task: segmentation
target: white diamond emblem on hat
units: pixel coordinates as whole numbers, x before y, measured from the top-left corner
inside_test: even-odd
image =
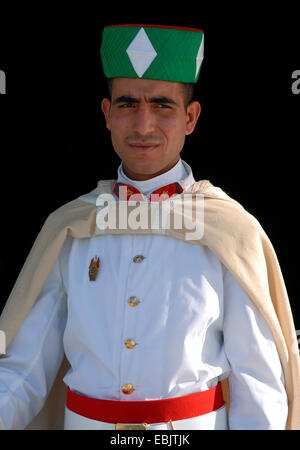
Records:
[[[144,29],[145,28],[141,28],[129,46],[126,51],[134,69],[138,76],[141,78],[145,72],[149,67],[157,55],[157,54],[148,37]]]
[[[196,69],[195,78],[197,77],[201,64],[203,60],[204,54],[204,36],[203,34],[201,42],[196,58]]]

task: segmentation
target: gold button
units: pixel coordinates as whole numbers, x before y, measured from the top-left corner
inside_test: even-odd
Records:
[[[141,263],[145,258],[143,255],[137,255],[133,258],[133,262],[137,264]]]
[[[125,347],[128,349],[133,349],[136,345],[136,341],[135,343],[134,339],[129,338],[125,340],[124,343]]]
[[[140,299],[139,298],[135,296],[131,296],[130,298],[129,296],[128,303],[129,305],[133,307],[135,307],[140,303]]]
[[[127,383],[125,384],[121,387],[122,393],[126,395],[130,395],[134,390],[133,385],[131,383]]]

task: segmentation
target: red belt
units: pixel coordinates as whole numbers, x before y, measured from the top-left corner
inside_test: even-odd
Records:
[[[68,409],[82,416],[103,422],[116,424],[117,423],[157,423],[173,421],[191,418],[206,414],[216,410],[224,405],[221,382],[215,387],[205,391],[184,396],[159,400],[133,401],[105,400],[91,398],[72,392],[68,387],[66,405]]]

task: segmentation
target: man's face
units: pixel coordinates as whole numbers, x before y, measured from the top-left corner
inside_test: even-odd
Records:
[[[193,102],[186,108],[184,101],[184,92],[181,84],[172,82],[142,79],[114,78],[112,85],[112,92],[111,101],[103,98],[102,107],[106,120],[106,126],[110,131],[114,149],[123,162],[123,170],[131,179],[142,180],[151,178],[165,172],[174,166],[179,159],[179,155],[183,147],[186,135],[191,134],[195,126],[200,113],[200,106],[198,102]]]

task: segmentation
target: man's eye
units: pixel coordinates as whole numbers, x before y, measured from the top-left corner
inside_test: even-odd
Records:
[[[155,105],[160,109],[165,109],[170,108],[169,105],[161,103]]]
[[[121,108],[130,108],[134,106],[134,104],[132,103],[125,103],[118,106]]]

